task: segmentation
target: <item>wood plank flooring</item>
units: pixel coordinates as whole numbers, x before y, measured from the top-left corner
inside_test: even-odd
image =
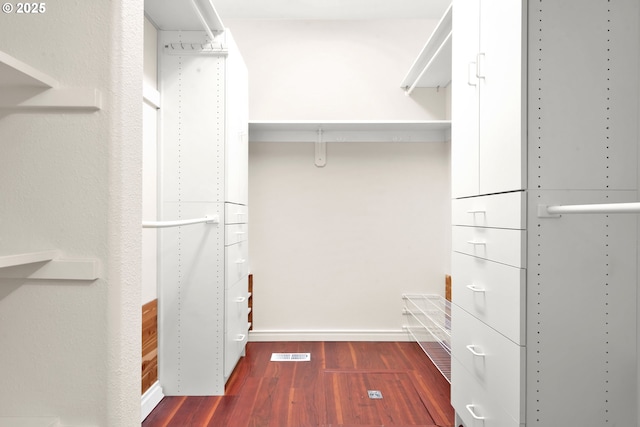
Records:
[[[142,427],[371,427],[406,427],[410,426],[433,427],[451,427],[454,423],[454,412],[449,403],[450,386],[422,351],[417,344],[409,342],[250,342],[247,347],[247,356],[242,358],[228,382],[225,396],[165,397],[143,423]],[[273,352],[284,353],[311,353],[311,362],[270,362]],[[383,399],[369,399],[368,390],[380,391]]]

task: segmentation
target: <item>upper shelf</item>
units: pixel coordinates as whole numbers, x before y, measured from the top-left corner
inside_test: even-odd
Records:
[[[40,87],[46,89],[58,86],[58,82],[51,77],[3,52],[0,51],[0,87],[4,88],[7,87],[23,86]]]
[[[206,31],[211,35],[224,31],[224,26],[220,18],[211,1],[207,0],[174,0],[170,1],[162,0],[145,0],[144,5],[146,16],[161,30]]]
[[[73,88],[58,88],[59,84],[55,79],[27,64],[1,51],[0,52],[0,109],[23,110],[27,109],[34,110],[62,109],[85,110],[93,111],[101,108],[101,93],[95,89]]]
[[[249,142],[393,142],[440,142],[448,140],[450,131],[451,122],[447,120],[427,121],[317,121],[250,121],[249,126]]]
[[[449,6],[422,50],[402,82],[401,87],[408,95],[417,87],[445,87],[451,82],[451,65],[452,13],[452,6]]]

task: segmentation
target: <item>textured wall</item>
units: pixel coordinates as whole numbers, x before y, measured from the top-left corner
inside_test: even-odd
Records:
[[[0,139],[3,154],[0,160],[0,254],[58,248],[68,257],[94,257],[101,261],[100,278],[94,282],[38,281],[29,282],[4,280],[0,283],[0,416],[56,416],[66,425],[128,426],[139,423],[140,282],[140,189],[142,38],[142,2],[81,2],[66,0],[46,4],[46,12],[38,15],[3,14],[0,18],[0,49],[58,79],[63,87],[98,88],[103,96],[103,110],[91,113],[0,113]]]

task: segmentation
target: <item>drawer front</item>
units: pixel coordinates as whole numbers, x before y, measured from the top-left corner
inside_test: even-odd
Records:
[[[451,402],[458,416],[464,423],[466,427],[518,427],[524,425],[524,420],[521,424],[506,413],[498,401],[487,393],[482,387],[464,367],[456,360],[452,358],[451,365],[452,372],[451,393]],[[475,417],[482,418],[481,420]]]
[[[225,203],[225,224],[248,223],[248,208],[246,205],[242,205],[231,203]]]
[[[518,345],[525,345],[526,341],[526,270],[455,252],[452,255],[452,299],[458,305],[474,316],[506,336]]]
[[[228,246],[244,241],[248,241],[248,224],[244,223],[245,224],[237,224],[225,225],[225,245]]]
[[[248,330],[248,284],[246,280],[240,280],[225,291],[226,296],[225,329],[228,332],[233,334],[244,333]]]
[[[225,284],[227,288],[237,282],[241,279],[248,275],[249,266],[248,255],[248,242],[244,241],[225,247],[225,260],[226,264],[225,275]]]
[[[458,225],[499,228],[522,229],[526,229],[526,223],[525,215],[526,211],[526,198],[524,192],[520,191],[493,195],[473,197],[461,199],[454,199],[452,202],[452,225]]]
[[[452,235],[452,245],[453,251],[462,253],[510,265],[515,267],[522,268],[526,268],[526,235],[524,230],[519,230],[475,227],[461,226],[453,226]]]
[[[511,417],[519,421],[525,419],[525,396],[524,392],[525,370],[525,348],[517,345],[456,305],[452,303],[452,355],[479,384],[485,389],[489,396],[498,402]]]
[[[247,281],[241,280],[226,290],[225,321],[225,361],[224,363],[225,377],[229,376],[243,352],[248,338],[248,294]]]

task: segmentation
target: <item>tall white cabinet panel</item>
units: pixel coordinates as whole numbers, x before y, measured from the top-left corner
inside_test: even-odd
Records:
[[[452,181],[454,185],[452,211],[453,236],[452,279],[452,403],[456,412],[456,426],[501,426],[554,427],[563,425],[606,426],[638,426],[638,330],[637,326],[638,284],[638,216],[625,214],[581,214],[545,215],[539,206],[623,203],[638,201],[638,147],[640,27],[640,4],[636,0],[488,1],[455,0],[453,5],[454,65],[452,88]],[[468,174],[467,160],[458,157],[477,142],[463,138],[467,127],[476,128],[476,118],[464,115],[466,99],[455,94],[468,93],[476,64],[479,101],[478,173]],[[472,67],[454,59],[459,55],[473,61],[459,37],[469,37],[464,8],[471,3],[480,5],[479,53]],[[500,348],[500,363],[495,363],[496,353],[479,356],[488,348]],[[491,367],[503,365],[504,373]]]
[[[162,220],[177,220],[217,216],[218,223],[193,225],[160,231],[159,342],[159,379],[165,395],[223,395],[226,381],[244,351],[248,333],[248,299],[246,278],[248,270],[247,201],[247,138],[248,128],[247,71],[228,30],[209,40],[207,33],[199,31],[160,31],[159,70],[163,109],[161,119],[161,180]]]

